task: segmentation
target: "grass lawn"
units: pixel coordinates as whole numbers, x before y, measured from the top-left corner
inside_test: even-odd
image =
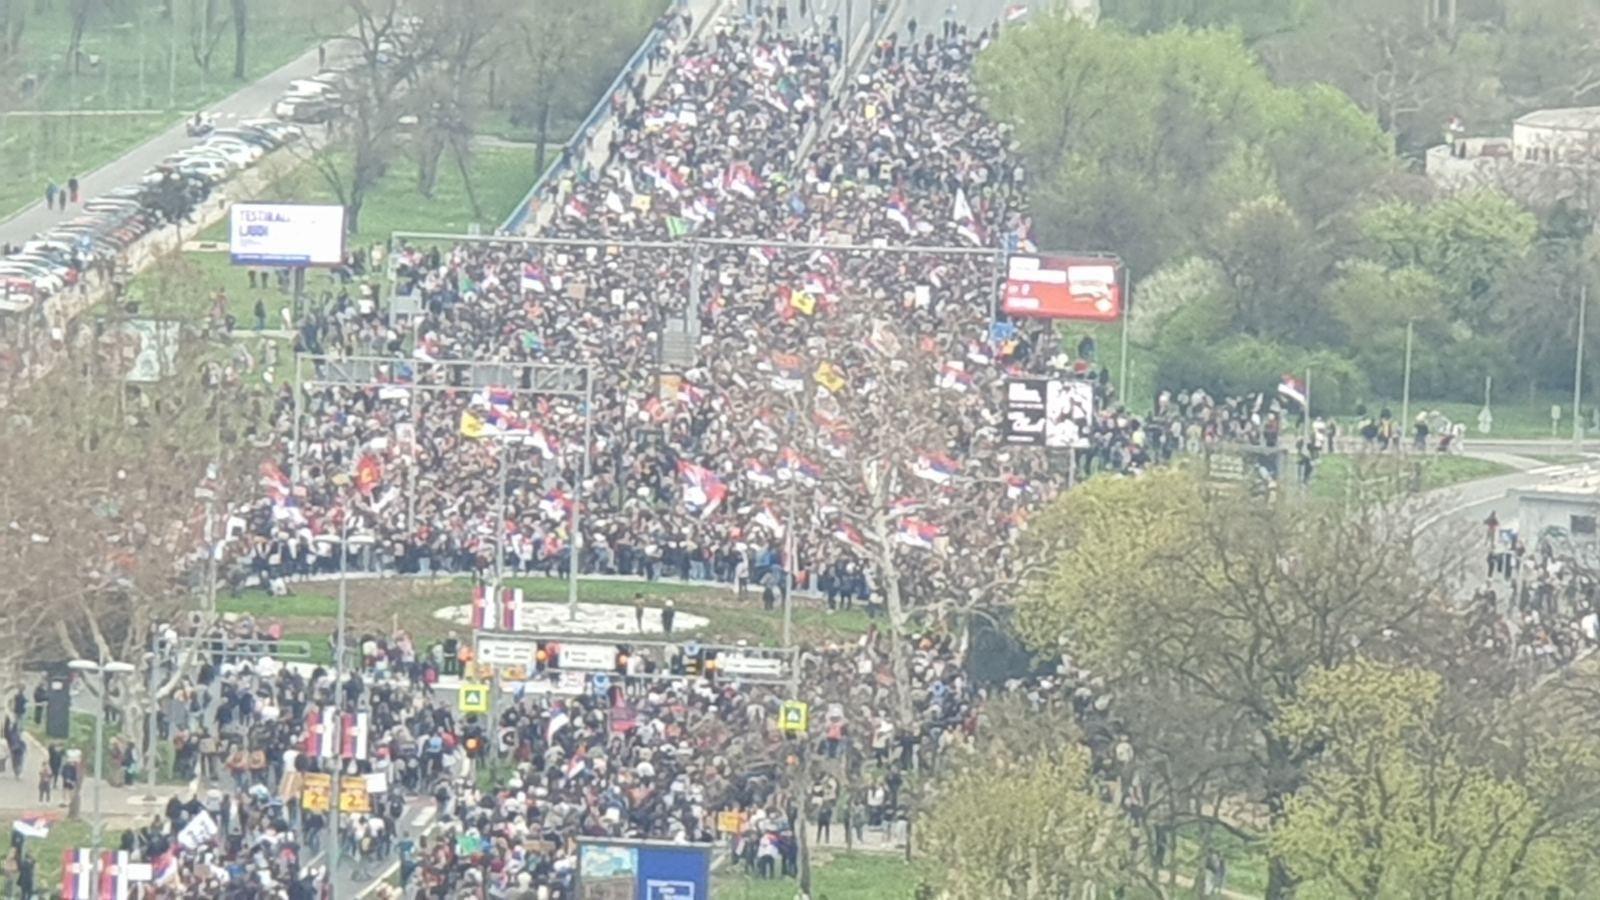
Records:
[[[86,774],[92,775],[95,749],[94,730],[97,717],[91,713],[74,711],[71,716],[68,736],[64,743],[66,747],[79,749],[84,757]],[[157,746],[157,781],[163,784],[180,783],[172,774],[171,743],[163,741]],[[111,740],[122,733],[121,724],[107,721],[103,729],[103,736],[107,744],[107,755],[105,761],[108,783],[112,764],[109,749]],[[25,731],[47,746],[55,740],[47,735],[43,725],[34,725],[30,717]],[[25,763],[35,778],[41,760],[31,759]],[[142,784],[144,776],[141,770],[137,780]]]
[[[135,3],[91,3],[81,47],[81,66],[74,76],[68,63],[73,3],[28,3],[16,67],[7,69],[8,84],[30,75],[36,81],[31,93],[17,98],[14,114],[0,120],[0,169],[10,176],[0,183],[0,219],[41,198],[45,182],[53,177],[59,183],[99,167],[189,115],[279,67],[316,44],[318,36],[344,27],[337,6],[306,0],[282,0],[250,6],[244,82],[234,80],[234,32],[225,17],[217,20],[219,35],[206,73],[195,59],[194,44],[201,43],[196,11],[205,4],[173,3],[174,23],[160,20],[160,3],[141,0]],[[23,113],[31,111],[139,111],[121,115],[31,116]],[[230,4],[218,3],[216,7],[224,17]]]
[[[719,643],[747,640],[754,644],[779,645],[782,637],[782,612],[761,610],[758,592],[742,602],[732,593],[691,583],[587,580],[579,583],[579,602],[632,605],[634,592],[643,592],[653,607],[670,595],[679,611],[708,618],[707,628],[675,631]],[[398,625],[407,629],[422,647],[446,636],[451,630],[464,634],[468,629],[439,620],[432,614],[441,608],[470,602],[470,580],[424,578],[353,580],[347,590],[351,632],[389,633]],[[282,623],[286,640],[304,640],[311,644],[314,662],[331,662],[330,638],[337,613],[337,583],[319,582],[291,584],[292,596],[276,598],[255,590],[234,598],[218,598],[220,612],[254,615],[258,620]],[[829,615],[818,601],[798,597],[794,612],[795,635],[801,642],[812,643],[858,635],[866,631],[870,620],[858,609]],[[523,588],[528,601],[565,603],[568,590],[564,579],[513,579],[507,584]]]
[[[1557,424],[1556,437],[1570,438],[1572,431],[1571,393],[1560,394],[1543,394],[1530,398],[1525,394],[1517,399],[1503,399],[1491,397],[1492,430],[1486,435],[1478,431],[1478,417],[1482,409],[1482,403],[1421,400],[1413,398],[1410,404],[1410,415],[1413,420],[1418,413],[1436,411],[1452,421],[1466,423],[1468,440],[1486,437],[1501,439],[1548,439],[1552,436],[1550,412],[1553,405],[1560,405],[1562,416]],[[1367,407],[1374,413],[1386,406],[1399,417],[1401,405],[1398,400],[1368,402]]]
[[[1421,465],[1421,490],[1426,491],[1461,483],[1510,473],[1515,470],[1501,463],[1461,456],[1432,455],[1420,457],[1339,454],[1324,457],[1318,462],[1312,483],[1312,493],[1316,496],[1338,498],[1357,485],[1382,492],[1404,492],[1410,488],[1412,465]]]
[[[442,165],[433,198],[423,198],[416,189],[416,165],[401,155],[364,201],[358,232],[347,239],[351,247],[386,244],[395,230],[465,232],[474,221],[488,233],[503,221],[534,181],[532,148],[481,147],[472,156],[473,183],[483,214],[474,218],[461,177],[453,165]],[[242,329],[253,326],[253,307],[257,296],[265,300],[269,328],[280,327],[280,310],[291,302],[290,296],[274,287],[251,292],[246,270],[233,268],[226,250],[227,224],[223,220],[189,240],[222,242],[221,251],[189,251],[159,262],[132,280],[130,295],[139,299],[144,312],[190,317],[208,312],[210,294],[219,288],[227,291],[231,310]],[[265,201],[336,202],[334,194],[315,167],[307,165],[277,182],[256,199]],[[338,291],[337,281],[320,269],[307,272],[307,292]]]
[[[1247,841],[1232,833],[1220,828],[1213,828],[1210,837],[1211,846],[1227,861],[1227,888],[1230,892],[1256,897],[1265,896],[1269,873],[1269,867],[1262,843]],[[1202,826],[1193,825],[1180,828],[1173,863],[1176,874],[1190,878],[1201,878],[1204,842]]]
[[[900,854],[854,853],[842,851],[820,850],[812,855],[813,890],[810,895],[817,900],[906,900],[915,896],[917,882],[915,870]],[[726,868],[713,875],[713,894],[720,900],[793,900],[797,892],[796,882],[791,879],[759,880],[745,876],[738,868]]]

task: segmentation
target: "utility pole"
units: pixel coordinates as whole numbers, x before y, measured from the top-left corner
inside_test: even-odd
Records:
[[[1410,428],[1409,407],[1413,351],[1414,320],[1408,320],[1406,328],[1401,418],[1402,440],[1404,446],[1404,430]]]
[[[1581,447],[1584,434],[1581,407],[1583,376],[1583,361],[1586,330],[1587,285],[1580,286],[1580,303],[1577,333],[1577,344],[1575,356],[1575,371],[1573,395],[1573,439],[1575,444]]]

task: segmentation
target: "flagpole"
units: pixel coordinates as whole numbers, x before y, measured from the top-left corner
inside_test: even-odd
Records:
[[[1581,447],[1583,439],[1583,419],[1581,408],[1584,346],[1586,326],[1587,285],[1580,286],[1580,303],[1577,334],[1577,342],[1573,399],[1573,439],[1575,444]]]
[[[1414,320],[1407,320],[1406,335],[1403,380],[1400,432],[1402,451],[1405,445],[1405,433],[1410,427],[1409,409],[1414,331]]]
[[[1312,433],[1311,421],[1312,417],[1311,410],[1312,384],[1312,367],[1309,363],[1306,368],[1304,392],[1305,392],[1305,399],[1303,419],[1303,428],[1307,451],[1309,452],[1311,447]]]
[[[578,589],[580,542],[580,510],[584,497],[584,485],[590,475],[590,468],[592,409],[592,386],[593,372],[591,368],[585,375],[584,408],[584,440],[581,475],[574,489],[570,513],[568,607],[569,621],[575,621],[578,615]]]
[[[1122,271],[1123,279],[1123,289],[1121,319],[1118,399],[1126,408],[1129,402],[1128,393],[1128,348],[1129,322],[1131,311],[1131,278],[1125,266]]]

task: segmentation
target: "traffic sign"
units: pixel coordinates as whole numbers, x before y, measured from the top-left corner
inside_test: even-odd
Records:
[[[779,731],[786,733],[803,733],[808,730],[809,718],[809,707],[805,702],[791,700],[783,702],[780,710]]]
[[[462,683],[458,691],[458,706],[460,711],[464,713],[487,713],[490,707],[489,692],[489,686],[485,684],[469,683]]]

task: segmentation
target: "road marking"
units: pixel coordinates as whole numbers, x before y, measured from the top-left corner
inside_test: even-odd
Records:
[[[435,805],[428,805],[419,810],[415,816],[413,816],[410,823],[412,827],[423,828],[427,827],[432,821],[436,815],[437,809]]]

